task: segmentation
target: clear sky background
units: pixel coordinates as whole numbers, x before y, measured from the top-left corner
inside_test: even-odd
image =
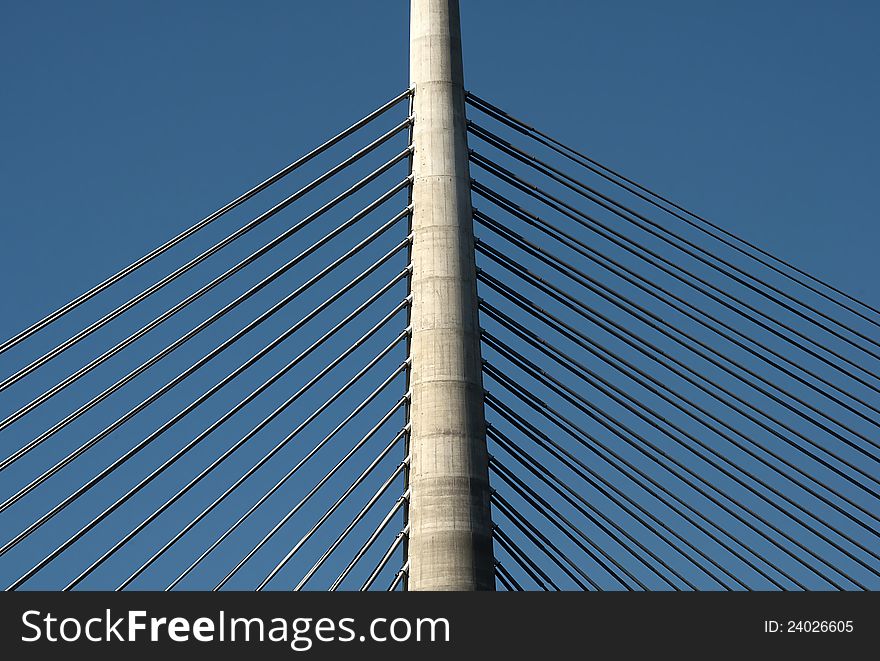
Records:
[[[5,287],[4,336],[95,282],[407,85],[407,2],[256,2],[245,9],[237,2],[67,3],[49,2],[5,3],[1,45],[4,85],[0,127],[4,236],[0,263]],[[872,2],[542,2],[464,2],[463,19],[466,86],[612,165],[841,287],[877,304],[879,223],[873,194],[880,167],[877,156],[880,97],[876,76],[878,7]]]
[[[0,247],[0,338],[9,337],[188,226],[407,87],[408,10],[406,1],[312,3],[197,1],[184,2],[4,2],[0,34],[0,220],[4,232]],[[880,11],[876,3],[795,1],[709,3],[692,1],[544,2],[469,0],[462,9],[466,87],[521,118],[866,302],[880,307],[880,228],[875,195],[880,173],[880,88],[876,73],[880,50],[876,34]],[[2,580],[15,578],[34,558],[24,550],[3,565]],[[2,489],[5,496],[27,482],[24,468]],[[29,401],[25,390],[12,403]],[[12,521],[28,521],[28,509]]]

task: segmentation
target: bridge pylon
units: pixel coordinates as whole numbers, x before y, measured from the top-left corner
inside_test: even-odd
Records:
[[[465,114],[459,9],[457,0],[411,0],[410,73],[413,96],[413,127],[411,373],[411,420],[409,490],[408,590],[493,590],[495,586],[482,381],[473,230]]]

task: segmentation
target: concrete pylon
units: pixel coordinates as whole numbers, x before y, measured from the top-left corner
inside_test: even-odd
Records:
[[[414,91],[412,258],[411,422],[409,488],[408,590],[494,590],[494,575],[476,285],[465,115],[458,0],[411,0],[410,75]]]

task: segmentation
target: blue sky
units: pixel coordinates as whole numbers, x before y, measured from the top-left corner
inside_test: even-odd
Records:
[[[66,299],[320,139],[407,86],[407,8],[404,2],[334,4],[255,2],[244,12],[238,3],[33,3],[6,5],[2,45],[6,85],[2,113],[4,215],[9,219],[2,266],[11,275],[27,273],[42,294],[39,303],[24,286],[12,289],[12,302],[27,319]],[[618,167],[842,287],[875,300],[877,223],[870,189],[878,177],[876,122],[880,97],[873,75],[878,47],[872,33],[878,9],[870,2],[612,3],[545,3],[538,12],[530,2],[468,2],[463,21],[468,87]],[[42,255],[68,276],[63,285],[46,289],[55,271],[44,274],[22,255]]]
[[[407,3],[163,2],[4,3],[0,47],[4,87],[0,113],[0,178],[2,182],[0,272],[3,283],[0,337],[8,337],[148,251],[407,87]],[[875,74],[880,49],[874,33],[880,10],[871,2],[692,2],[536,3],[477,0],[462,4],[466,87],[518,116],[806,270],[876,306],[880,305],[877,251],[880,235],[874,192],[879,175],[880,96]],[[31,351],[2,356],[5,375],[67,335],[40,338]],[[53,383],[51,374],[12,395],[10,411]],[[296,210],[284,222],[248,239],[251,250],[296,220]],[[39,433],[49,420],[41,418],[13,432],[11,445],[23,445],[27,430]],[[12,579],[31,557],[24,551],[4,565],[2,580]],[[25,482],[34,463],[3,486],[4,498]],[[68,369],[97,345],[73,353]],[[403,236],[399,227],[383,248],[388,249]],[[60,491],[46,490],[45,503]],[[109,337],[125,337],[122,327]]]

